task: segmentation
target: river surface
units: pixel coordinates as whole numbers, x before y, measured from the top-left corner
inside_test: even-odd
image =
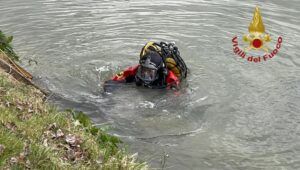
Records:
[[[180,170],[187,169],[272,169],[300,169],[300,19],[300,2],[296,0],[269,0],[255,1],[221,0],[217,1],[207,0],[108,0],[0,0],[0,29],[9,34],[14,35],[14,46],[22,61],[21,65],[34,74],[36,83],[52,92],[50,100],[62,108],[73,108],[87,113],[95,123],[102,127],[109,127],[109,132],[122,138],[128,146],[128,150],[132,153],[138,152],[140,160],[148,161],[152,168],[160,168]],[[190,70],[187,80],[180,91],[153,90],[138,88],[131,84],[122,86],[108,93],[103,92],[103,82],[120,70],[137,63],[140,50],[146,42],[151,40],[175,42]],[[256,4],[260,6],[266,31],[271,34],[272,40],[269,45],[271,49],[275,48],[277,37],[282,36],[283,42],[278,54],[265,62],[251,63],[233,53],[232,37],[247,34]],[[28,62],[32,59],[38,63]],[[240,38],[239,43],[243,46]]]

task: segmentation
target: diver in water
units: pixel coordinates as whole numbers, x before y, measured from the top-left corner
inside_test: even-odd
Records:
[[[104,84],[111,83],[131,83],[135,82],[137,86],[144,86],[144,87],[160,89],[163,88],[178,88],[180,83],[187,75],[187,68],[185,63],[182,59],[178,50],[174,43],[170,43],[160,42],[162,43],[149,42],[141,49],[139,64],[135,66],[130,67],[114,76],[111,80],[108,81]]]

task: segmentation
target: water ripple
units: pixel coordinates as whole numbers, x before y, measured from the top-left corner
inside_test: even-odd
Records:
[[[84,0],[21,0],[23,1],[11,0],[0,4],[0,16],[1,30],[14,36],[14,47],[23,59],[30,58],[38,62],[37,66],[30,66],[25,62],[21,63],[35,75],[41,77],[40,83],[57,95],[54,101],[62,107],[72,107],[87,112],[97,124],[108,122],[113,128],[110,132],[126,139],[134,152],[139,151],[144,158],[150,155],[161,155],[163,151],[169,154],[168,164],[172,165],[173,169],[299,169],[300,165],[299,134],[300,82],[299,78],[300,28],[299,16],[300,6],[297,0],[252,1],[226,0],[219,1],[203,0],[155,0],[151,1],[139,0],[114,0],[110,1]],[[137,63],[140,50],[148,40],[161,41],[175,41],[191,72],[183,88],[178,92],[155,91],[137,88],[133,85],[119,86],[110,93],[103,93],[102,84],[115,73],[124,68]],[[231,40],[233,36],[246,34],[256,5],[260,6],[267,32],[271,34],[272,40],[281,35],[284,41],[278,55],[268,62],[256,64],[237,58],[232,52]],[[161,156],[154,157],[150,162],[153,167],[159,167]],[[276,44],[269,43],[272,48]]]

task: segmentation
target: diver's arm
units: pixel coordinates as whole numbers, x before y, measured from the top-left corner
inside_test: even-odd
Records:
[[[138,66],[133,66],[135,67],[130,67],[122,72],[118,74],[115,75],[112,79],[105,81],[103,87],[105,92],[112,92],[112,91],[121,87],[120,85],[123,83],[129,83],[134,81],[135,80],[135,76]]]
[[[114,81],[116,81],[122,83],[127,83],[134,82],[136,73],[139,65],[135,65],[137,66],[132,66],[121,72],[115,75],[112,79]]]

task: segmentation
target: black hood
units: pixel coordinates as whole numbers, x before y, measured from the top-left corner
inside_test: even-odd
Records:
[[[159,53],[152,51],[149,52],[144,56],[140,59],[140,64],[143,65],[147,59],[150,59],[150,62],[155,65],[156,68],[158,69],[163,66],[163,62],[162,58]]]

